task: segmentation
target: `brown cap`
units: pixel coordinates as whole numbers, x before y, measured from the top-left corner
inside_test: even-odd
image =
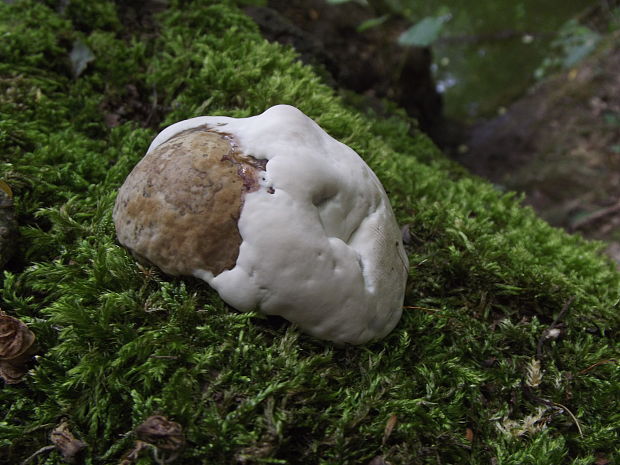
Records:
[[[242,240],[237,225],[245,194],[258,189],[261,172],[265,170],[266,160],[258,160],[240,152],[232,136],[211,130],[207,125],[181,132],[149,152],[136,166],[125,181],[118,194],[113,215],[119,241],[137,257],[152,263],[170,275],[192,275],[195,270],[205,270],[217,275],[223,271],[234,267]]]

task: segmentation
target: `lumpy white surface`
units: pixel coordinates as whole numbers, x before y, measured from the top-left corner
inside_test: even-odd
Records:
[[[213,130],[232,135],[242,152],[268,161],[260,189],[246,195],[238,224],[242,240],[235,267],[216,275],[197,268],[194,275],[208,282],[228,304],[242,311],[257,309],[267,314],[279,315],[296,324],[304,331],[319,338],[340,343],[361,344],[387,335],[400,319],[407,275],[408,261],[402,245],[401,234],[381,183],[362,159],[349,147],[335,140],[299,110],[291,106],[278,105],[257,116],[237,119],[226,117],[198,117],[174,124],[160,133],[149,147],[150,151],[180,131],[205,125]]]

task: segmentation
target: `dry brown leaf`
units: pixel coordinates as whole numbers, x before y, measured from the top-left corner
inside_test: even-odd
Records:
[[[137,436],[139,440],[146,442],[155,446],[159,449],[169,451],[178,451],[184,446],[185,440],[181,425],[175,422],[169,420],[165,417],[160,415],[155,415],[148,418],[140,425],[135,430]]]
[[[136,440],[134,446],[132,449],[124,454],[119,463],[119,465],[131,465],[137,461],[144,450],[151,446],[144,442],[139,440]]]
[[[0,310],[0,377],[8,384],[15,384],[20,382],[27,371],[26,364],[31,358],[35,336],[22,321],[7,314]]]
[[[52,432],[50,438],[52,442],[56,447],[66,462],[71,464],[76,463],[79,461],[83,452],[87,446],[87,444],[76,438],[69,429],[69,425],[67,421],[62,421]]]
[[[389,438],[398,422],[398,417],[394,414],[390,416],[390,417],[387,421],[385,426],[383,438],[382,443],[385,444]]]
[[[603,456],[598,456],[594,463],[596,464],[594,465],[610,465],[611,463],[611,462],[607,457]]]
[[[7,314],[0,310],[0,360],[13,360],[27,352],[34,342],[35,336],[22,321]]]
[[[376,456],[367,464],[370,465],[391,465],[389,461],[388,463],[384,458],[383,456]]]
[[[14,364],[9,361],[0,360],[0,378],[2,378],[6,384],[16,384],[22,381],[24,376],[28,370],[26,365],[17,363],[18,364]]]

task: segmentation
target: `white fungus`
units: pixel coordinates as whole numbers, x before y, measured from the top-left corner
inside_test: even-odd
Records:
[[[132,222],[123,207],[140,188],[127,189],[132,173],[121,190],[114,214],[119,240],[137,254],[172,274],[191,274],[209,283],[230,306],[242,311],[258,309],[266,314],[282,316],[313,336],[339,343],[360,344],[386,336],[400,320],[409,264],[402,243],[401,234],[383,187],[374,173],[352,149],[332,138],[307,116],[292,106],[278,105],[257,116],[239,119],[208,116],[189,119],[168,127],[157,136],[149,148],[145,160],[174,137],[200,129],[225,137],[230,144],[230,150],[256,162],[257,186],[243,190],[237,222],[240,243],[234,264],[214,272],[209,264],[193,265],[185,272],[158,263],[157,254],[151,247],[137,245],[146,225],[134,226],[131,234],[124,233],[123,226]],[[197,243],[207,243],[216,240],[203,230],[198,233]],[[150,213],[147,227],[157,222]],[[167,239],[174,247],[175,239]]]

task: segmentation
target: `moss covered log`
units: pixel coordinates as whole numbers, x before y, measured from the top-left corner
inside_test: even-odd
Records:
[[[90,464],[148,463],[171,452],[150,446],[135,454],[136,428],[153,415],[164,417],[183,435],[175,464],[276,463],[305,464],[366,464],[379,455],[392,464],[431,463],[515,464],[612,463],[620,461],[620,444],[619,275],[599,246],[546,225],[513,194],[504,194],[452,164],[401,113],[385,118],[355,110],[327,87],[313,70],[300,64],[292,51],[264,41],[238,1],[172,1],[158,13],[140,13],[138,2],[22,0],[0,3],[0,158],[2,178],[12,188],[20,234],[3,275],[0,309],[21,321],[36,335],[37,355],[22,383],[0,385],[0,463],[16,464],[52,443],[49,436],[61,425],[86,444],[85,461]],[[250,116],[280,102],[297,106],[336,138],[353,147],[371,166],[385,185],[400,222],[406,226],[411,267],[403,320],[385,340],[361,347],[337,347],[305,336],[283,321],[228,309],[205,284],[193,279],[174,279],[138,265],[116,241],[111,214],[117,190],[161,126],[199,114]],[[64,464],[60,448],[48,448],[29,463]]]

